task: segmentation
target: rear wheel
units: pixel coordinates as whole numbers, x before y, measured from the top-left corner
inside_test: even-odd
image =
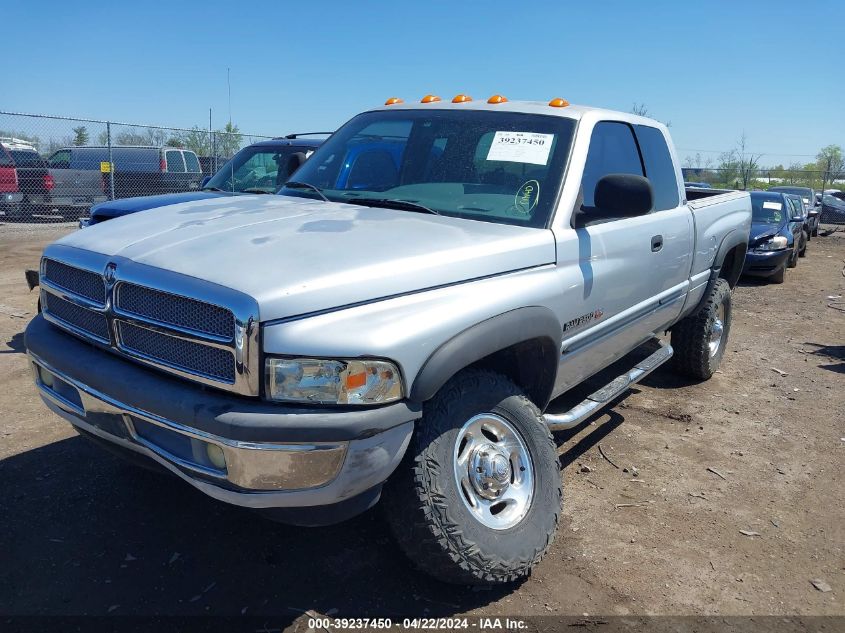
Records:
[[[685,318],[672,328],[671,343],[674,350],[673,363],[679,371],[691,377],[704,380],[709,379],[719,368],[729,336],[732,312],[731,289],[727,281],[720,278],[716,282],[698,310]]]
[[[539,410],[510,379],[491,371],[470,369],[460,372],[427,403],[405,459],[384,490],[384,507],[396,541],[418,568],[440,580],[458,584],[486,584],[512,582],[528,575],[551,545],[560,514],[562,491],[556,447]]]

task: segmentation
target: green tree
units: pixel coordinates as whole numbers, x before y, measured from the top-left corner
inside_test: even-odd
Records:
[[[828,145],[820,150],[817,156],[817,169],[821,171],[822,183],[822,191],[827,183],[831,183],[842,176],[845,171],[845,159],[842,148],[837,145]]]
[[[89,134],[85,126],[80,126],[73,128],[74,135],[73,141],[73,145],[80,146],[87,145],[89,141]]]
[[[218,130],[215,134],[215,152],[217,156],[226,157],[230,157],[241,148],[243,137],[239,131],[238,126],[229,122],[222,130]]]
[[[212,144],[209,131],[193,126],[190,131],[184,132],[174,136],[173,140],[178,140],[179,146],[195,152],[199,156],[212,156]]]

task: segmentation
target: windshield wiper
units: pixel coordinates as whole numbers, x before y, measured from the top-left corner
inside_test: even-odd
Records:
[[[352,198],[344,201],[350,204],[357,204],[365,206],[378,207],[402,210],[406,210],[426,213],[440,216],[439,212],[424,205],[418,203],[405,200],[384,198]]]
[[[207,186],[202,188],[202,191],[209,191],[218,192],[229,193],[229,192],[220,188],[216,187],[209,187]]]
[[[251,187],[253,188],[246,188],[241,191],[243,193],[268,194],[272,194],[273,192],[263,189],[255,187]]]
[[[296,181],[289,181],[284,184],[284,187],[287,187],[295,189],[307,189],[311,190],[315,192],[326,202],[330,202],[329,198],[325,196],[323,192],[320,188],[309,183]]]

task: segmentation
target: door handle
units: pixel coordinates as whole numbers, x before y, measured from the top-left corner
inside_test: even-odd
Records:
[[[663,235],[656,235],[651,238],[651,248],[652,252],[657,252],[661,250],[663,246]]]

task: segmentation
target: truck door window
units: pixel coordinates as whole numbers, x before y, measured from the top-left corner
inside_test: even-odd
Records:
[[[654,195],[654,211],[666,210],[676,208],[679,203],[679,187],[675,167],[665,137],[659,129],[650,126],[636,125],[635,129],[645,168],[645,174],[651,183]]]
[[[593,130],[582,180],[583,202],[584,207],[593,207],[595,187],[599,180],[606,175],[622,173],[643,176],[644,174],[639,151],[631,128],[627,123],[608,121],[603,121],[596,124]]]

